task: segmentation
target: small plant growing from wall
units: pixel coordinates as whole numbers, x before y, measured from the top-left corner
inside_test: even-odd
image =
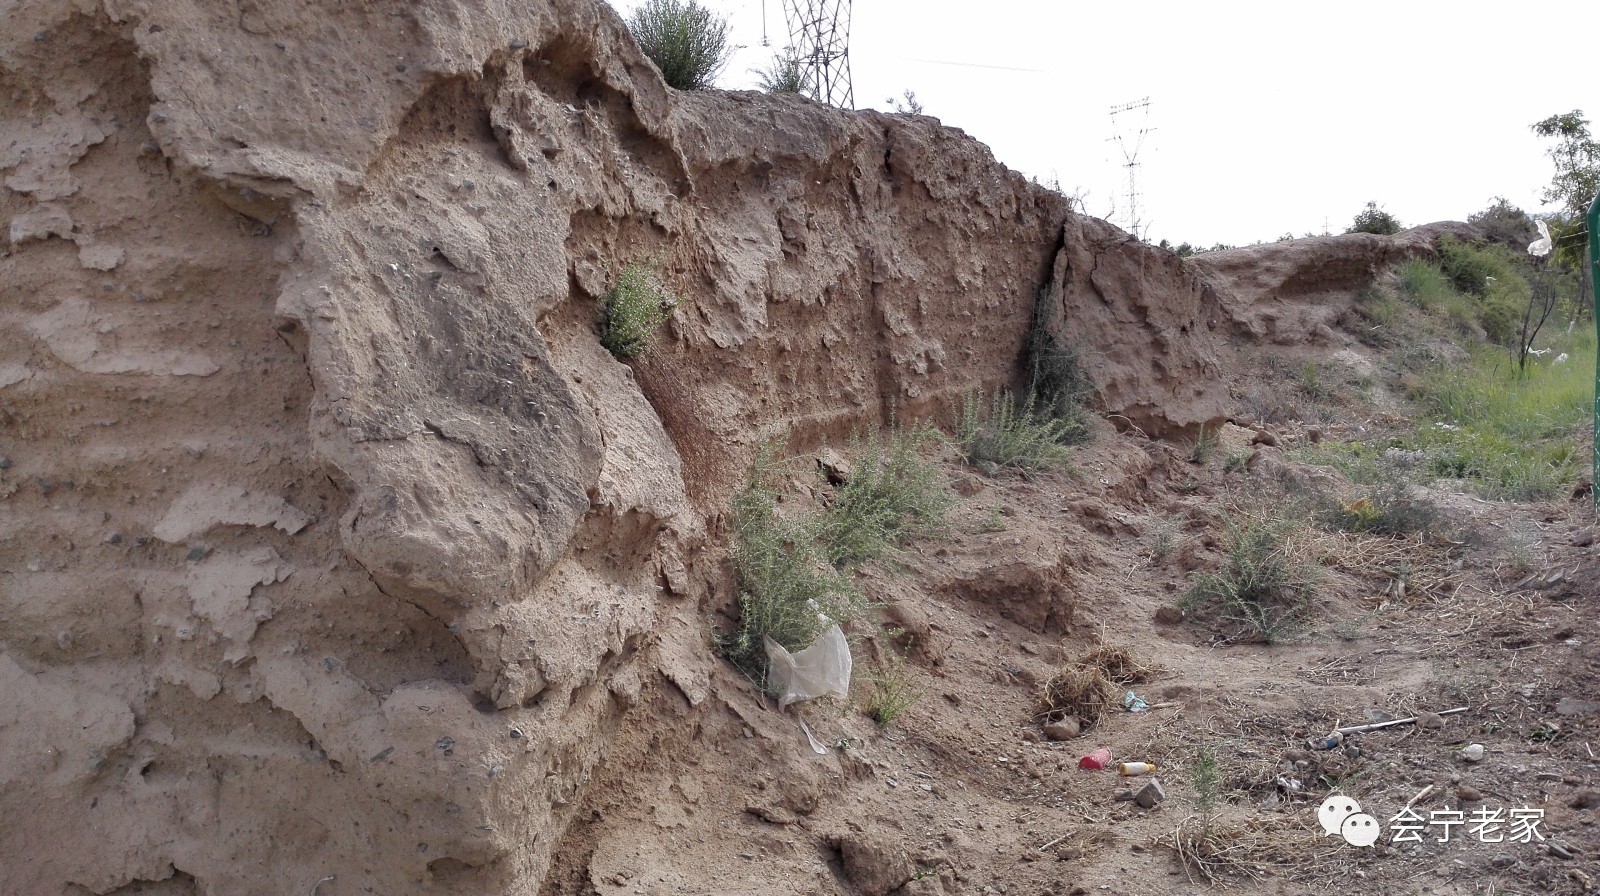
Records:
[[[660,328],[672,315],[678,304],[678,298],[667,289],[659,273],[648,264],[630,263],[620,270],[616,284],[605,299],[603,345],[619,360],[647,353],[657,340]]]

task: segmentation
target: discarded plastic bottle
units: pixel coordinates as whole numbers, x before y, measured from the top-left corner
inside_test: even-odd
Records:
[[[1120,775],[1125,776],[1135,776],[1150,773],[1156,771],[1158,767],[1154,762],[1141,762],[1126,762],[1118,763],[1117,767]]]
[[[1107,748],[1100,748],[1080,759],[1080,768],[1093,770],[1104,769],[1111,763],[1111,751]]]
[[[1307,743],[1308,748],[1315,750],[1323,751],[1335,749],[1342,744],[1344,739],[1342,733],[1336,731],[1326,737],[1309,739]]]

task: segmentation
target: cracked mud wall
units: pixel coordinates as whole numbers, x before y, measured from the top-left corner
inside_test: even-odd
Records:
[[[0,852],[30,857],[0,869],[0,891],[298,893],[331,876],[323,892],[536,892],[579,795],[624,713],[659,669],[690,690],[705,679],[706,530],[759,442],[787,428],[808,442],[888,418],[943,417],[973,388],[1015,384],[1035,298],[1063,302],[1062,338],[1108,347],[1090,369],[1110,410],[1129,409],[1150,429],[1186,427],[1208,412],[1206,292],[1113,228],[1069,214],[1063,200],[997,165],[983,146],[928,119],[841,113],[792,97],[668,92],[608,7],[592,2],[320,5],[78,1],[16,4],[0,44],[0,213],[10,225],[0,269],[0,682]],[[597,306],[621,263],[654,257],[686,300],[659,353],[624,367],[598,345]],[[1148,377],[1139,352],[1161,351],[1176,372]]]

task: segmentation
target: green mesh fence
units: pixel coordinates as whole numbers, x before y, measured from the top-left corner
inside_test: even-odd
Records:
[[[1600,340],[1600,194],[1597,194],[1587,213],[1589,279],[1594,304],[1597,340]],[[1600,351],[1596,352],[1596,388],[1594,422],[1595,431],[1592,438],[1591,512],[1600,511]]]

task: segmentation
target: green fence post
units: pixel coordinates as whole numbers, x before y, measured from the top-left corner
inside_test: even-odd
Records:
[[[1597,344],[1600,344],[1600,193],[1597,193],[1589,208],[1587,215],[1587,237],[1589,276],[1594,306],[1597,337]],[[1600,448],[1600,351],[1597,351],[1595,383],[1596,387],[1594,422],[1595,431],[1592,436],[1591,508],[1592,514],[1600,515]]]

